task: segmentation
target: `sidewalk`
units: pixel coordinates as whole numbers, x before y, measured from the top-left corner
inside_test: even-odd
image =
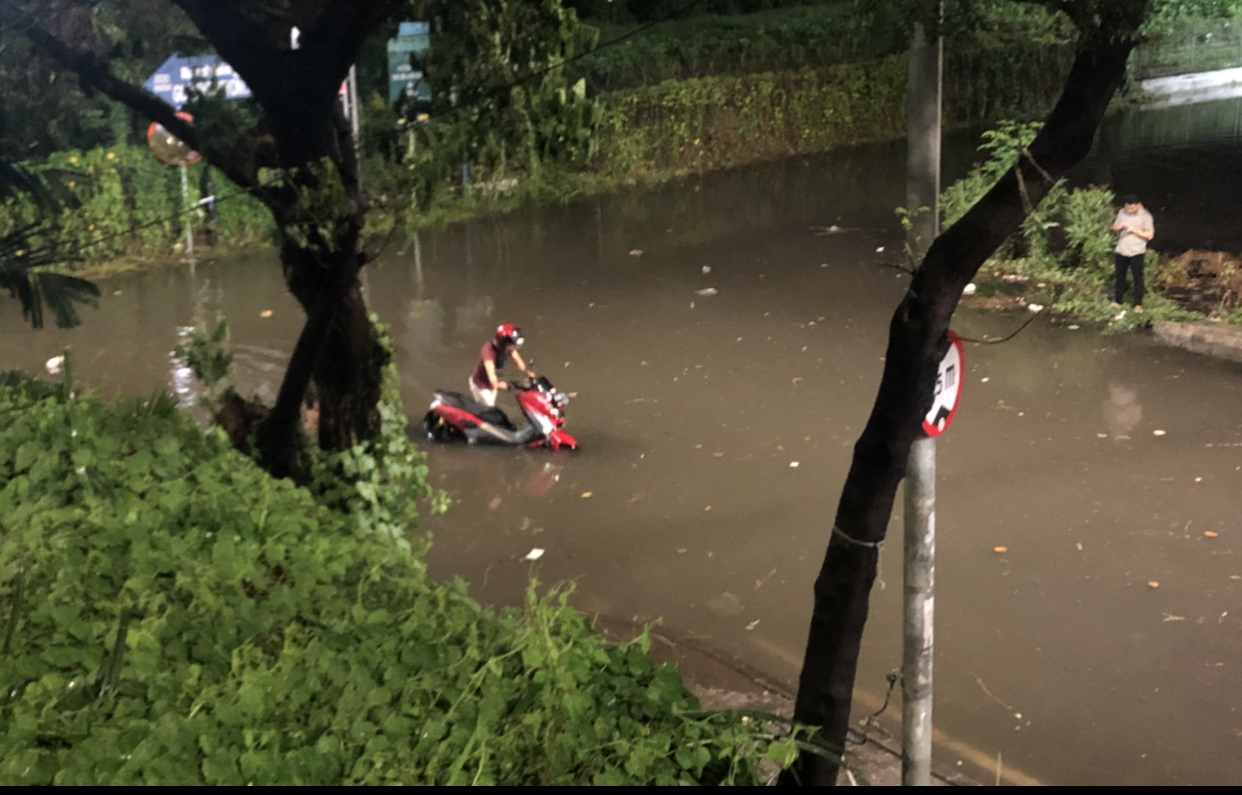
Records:
[[[699,698],[705,709],[738,709],[759,711],[787,717],[793,714],[793,696],[786,687],[739,661],[712,649],[706,645],[662,627],[655,627],[651,633],[652,640],[651,657],[660,662],[672,662],[678,667],[686,684]],[[899,748],[886,738],[875,737],[873,731],[861,745],[849,745],[846,756],[847,768],[840,773],[839,785],[895,786],[901,784],[901,758]],[[598,617],[596,625],[611,637],[633,637],[640,629],[632,624]],[[934,769],[933,786],[974,786],[978,783],[952,771]]]

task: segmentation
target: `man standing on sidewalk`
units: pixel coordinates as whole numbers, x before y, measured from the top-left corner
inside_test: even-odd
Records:
[[[1132,272],[1135,284],[1134,299],[1134,312],[1143,313],[1142,300],[1145,292],[1144,279],[1144,261],[1148,243],[1154,236],[1154,222],[1151,213],[1146,210],[1134,194],[1127,194],[1123,199],[1124,205],[1112,227],[1112,231],[1120,234],[1115,251],[1115,278],[1114,307],[1120,307],[1128,287],[1127,274]]]

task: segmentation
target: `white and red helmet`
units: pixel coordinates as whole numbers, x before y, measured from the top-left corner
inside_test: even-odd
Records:
[[[498,326],[496,331],[495,338],[496,343],[502,346],[511,345],[515,347],[520,347],[524,342],[524,338],[519,327],[509,323],[505,323]]]

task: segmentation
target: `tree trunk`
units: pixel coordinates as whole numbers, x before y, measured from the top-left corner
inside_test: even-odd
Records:
[[[1125,65],[1147,3],[1138,0],[1125,20],[1134,26],[1098,25],[1086,31],[1058,103],[1028,153],[961,220],[935,240],[890,323],[889,342],[879,391],[869,420],[856,446],[821,569],[814,586],[814,605],[795,709],[795,720],[821,729],[820,743],[839,754],[846,742],[857,661],[879,554],[910,449],[932,400],[936,368],[947,347],[947,329],[963,290],[989,256],[1014,232],[1056,181],[1085,156],[1108,103],[1123,80]],[[805,751],[781,782],[814,785],[835,785],[838,766],[821,756]]]
[[[319,188],[309,165],[331,161],[339,174],[349,205],[334,222],[330,239],[306,242],[306,208],[298,203],[296,195],[288,204],[272,209],[282,233],[281,262],[287,286],[307,313],[307,321],[298,339],[274,407],[259,429],[259,451],[264,467],[275,476],[302,477],[299,428],[303,398],[312,379],[319,398],[319,446],[328,451],[342,451],[376,436],[380,428],[378,405],[382,389],[382,370],[388,360],[370,320],[357,276],[365,260],[359,249],[365,207],[360,194],[357,168],[350,133],[338,108],[334,111],[331,129],[318,131],[287,128],[280,137],[283,151],[296,153],[301,180]]]

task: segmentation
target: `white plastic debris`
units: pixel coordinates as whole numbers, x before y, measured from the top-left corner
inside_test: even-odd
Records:
[[[970,283],[964,287],[963,294],[966,295],[973,295],[977,291],[977,287],[974,283]]]
[[[65,359],[64,355],[60,355],[47,360],[45,366],[49,374],[55,375],[61,373]]]
[[[982,383],[985,383],[989,382],[990,378],[991,377],[983,377],[981,380]]]
[[[1152,432],[1154,436],[1162,436],[1166,435],[1166,430],[1157,429]]]
[[[709,266],[703,266],[702,269],[702,273],[706,275],[710,273],[711,271],[711,267]]]
[[[545,550],[540,548],[534,548],[525,556],[524,560],[533,561],[537,560],[543,556]]]
[[[697,295],[704,296],[712,296],[717,294],[719,292],[715,289],[717,288],[710,287],[701,289],[695,291]]]
[[[800,465],[798,461],[792,461],[794,462],[790,462],[790,467],[792,468],[796,468]]]
[[[1044,306],[1042,305],[1032,303],[1027,306],[1028,310],[1034,313],[1038,313],[1044,310]]]
[[[640,249],[634,249],[629,252],[629,256],[641,256],[644,252]]]
[[[885,248],[886,247],[881,246],[877,248],[875,252],[880,253],[884,252]]]

